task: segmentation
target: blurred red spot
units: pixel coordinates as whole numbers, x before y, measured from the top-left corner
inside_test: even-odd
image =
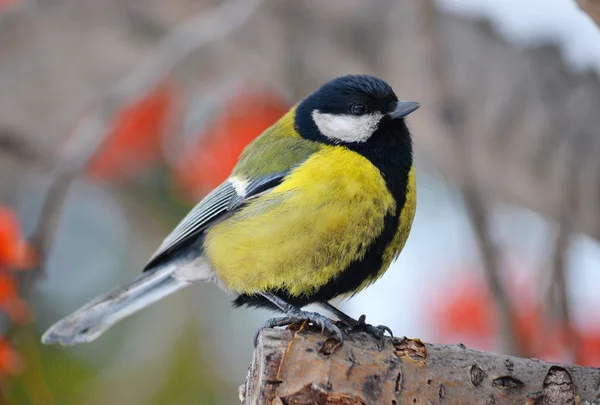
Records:
[[[5,8],[14,4],[15,4],[20,0],[0,0],[0,12]]]
[[[261,91],[244,89],[239,91],[227,100],[220,113],[210,122],[208,127],[199,134],[197,142],[188,149],[178,160],[174,170],[176,181],[192,196],[202,195],[211,190],[227,178],[237,161],[245,146],[275,122],[289,110],[289,104],[281,95],[272,91]]]
[[[34,256],[30,248],[24,239],[15,212],[5,207],[0,207],[0,309],[7,313],[13,321],[20,323],[26,323],[29,319],[29,312],[24,301],[20,298],[15,276],[10,269],[18,268],[23,269],[29,269],[34,266]]]
[[[460,279],[456,280],[449,293],[443,296],[433,304],[433,325],[436,335],[445,339],[458,340],[468,345],[478,344],[481,349],[491,349],[491,342],[488,338],[496,333],[496,325],[491,308],[493,303],[487,290],[483,284],[475,279]]]
[[[8,208],[0,206],[0,310],[6,313],[13,322],[23,324],[30,321],[30,314],[26,303],[21,299],[15,275],[11,270],[16,268],[23,269],[29,269],[35,265],[34,256],[31,249],[24,239],[16,213]],[[21,359],[12,347],[7,339],[0,335],[0,377],[7,374],[18,374],[23,368]]]
[[[164,82],[144,97],[127,106],[116,116],[112,131],[107,136],[97,153],[89,164],[89,171],[92,175],[105,180],[117,180],[137,174],[158,161],[161,155],[161,139],[174,115],[177,102],[177,94],[173,86]]]
[[[32,250],[23,238],[18,219],[16,213],[12,210],[8,208],[0,206],[0,263],[12,268],[21,269],[27,269],[33,267],[35,263],[34,255]]]
[[[27,323],[30,320],[29,311],[26,304],[18,295],[18,290],[14,274],[8,270],[0,269],[0,309],[4,311],[15,322],[21,324]]]
[[[527,355],[548,361],[571,362],[584,366],[592,366],[596,367],[600,365],[600,330],[587,327],[578,329],[566,330],[564,325],[544,319],[544,313],[541,305],[536,298],[539,293],[533,279],[521,285],[516,285],[512,277],[509,290],[518,338]],[[447,285],[444,294],[436,294],[437,299],[432,303],[429,326],[433,331],[436,339],[442,342],[453,343],[462,342],[472,347],[484,350],[494,350],[499,332],[499,318],[494,300],[485,282],[474,273],[468,275],[462,274],[454,278],[453,285]]]
[[[575,354],[574,363],[582,366],[597,367],[600,365],[600,333],[588,333],[590,332],[580,334],[578,343],[579,347]]]
[[[20,373],[23,369],[23,365],[20,357],[14,350],[11,345],[9,341],[2,337],[0,337],[0,375],[5,374],[12,374],[12,375]]]
[[[0,272],[0,303],[14,299],[18,296],[15,282],[14,277],[9,271],[2,269]]]

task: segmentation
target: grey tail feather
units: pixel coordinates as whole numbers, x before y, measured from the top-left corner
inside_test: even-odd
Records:
[[[57,343],[66,346],[93,341],[120,320],[140,310],[162,298],[190,284],[190,282],[176,279],[171,277],[176,267],[172,264],[168,264],[151,271],[143,273],[128,285],[118,287],[107,293],[98,297],[73,313],[54,324],[42,335],[42,343],[47,344]]]

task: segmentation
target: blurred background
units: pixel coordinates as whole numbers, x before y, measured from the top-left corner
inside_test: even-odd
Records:
[[[600,159],[600,81],[600,30],[573,0],[376,0],[283,1],[263,0],[0,0],[0,392],[2,404],[234,404],[251,358],[253,332],[270,314],[262,310],[231,309],[230,298],[212,285],[193,286],[123,322],[93,344],[66,349],[39,345],[40,334],[53,322],[114,285],[134,278],[167,233],[200,198],[227,176],[243,147],[300,99],[327,80],[346,73],[372,73],[389,81],[401,99],[420,101],[423,107],[408,119],[416,148],[418,207],[413,230],[403,253],[379,283],[339,307],[356,317],[364,313],[370,323],[389,325],[395,333],[431,342],[464,343],[472,348],[600,367]]]

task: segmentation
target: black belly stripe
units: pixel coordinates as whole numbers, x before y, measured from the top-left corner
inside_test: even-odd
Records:
[[[388,214],[384,219],[384,227],[382,232],[369,246],[365,255],[362,259],[353,261],[347,269],[311,294],[303,296],[292,296],[285,289],[270,291],[295,306],[300,307],[317,302],[326,302],[340,295],[354,292],[364,281],[377,275],[380,271],[383,264],[383,254],[392,241],[399,227],[400,214],[405,203],[409,172],[412,166],[412,147],[411,140],[404,122],[396,120],[392,123],[403,127],[383,128],[377,137],[371,138],[368,142],[345,145],[350,149],[364,156],[375,166],[379,169],[385,180],[388,189],[396,202],[396,211],[392,214]],[[244,305],[277,309],[275,306],[261,296],[242,294],[233,301],[235,307]]]
[[[394,238],[399,225],[400,211],[398,210],[393,214],[387,214],[384,220],[384,228],[382,232],[370,245],[365,255],[362,259],[353,261],[339,276],[331,280],[308,297],[294,297],[287,295],[285,298],[291,303],[296,301],[299,306],[306,305],[311,302],[326,302],[340,295],[355,292],[364,281],[377,276],[383,264],[382,261],[384,252]]]
[[[384,228],[381,234],[370,244],[365,255],[362,259],[353,261],[340,275],[334,278],[310,295],[298,296],[291,295],[285,290],[270,291],[297,307],[302,307],[315,302],[326,302],[340,295],[356,291],[364,281],[377,275],[383,265],[382,261],[384,252],[393,239],[399,226],[401,207],[393,214],[388,214],[384,220]],[[234,300],[234,307],[245,305],[259,307],[265,307],[273,309],[278,309],[261,296],[257,296],[242,294]]]

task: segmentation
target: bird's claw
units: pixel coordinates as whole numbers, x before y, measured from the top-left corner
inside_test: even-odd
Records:
[[[364,331],[378,339],[380,343],[380,348],[384,349],[383,348],[385,344],[385,332],[388,332],[393,339],[393,333],[390,328],[384,325],[372,326],[374,325],[366,324],[362,327]]]
[[[326,331],[336,336],[342,345],[344,340],[341,330],[334,324],[332,320],[318,313],[298,310],[284,317],[268,319],[257,331],[254,336],[254,345],[256,348],[258,341],[258,336],[263,329],[289,325],[297,322],[308,321],[321,328],[321,333],[325,333]]]
[[[375,337],[380,343],[380,348],[383,349],[385,342],[385,335],[386,331],[393,339],[394,336],[392,330],[388,327],[384,325],[380,325],[376,326],[366,323],[366,315],[361,315],[358,320],[353,322],[350,320],[344,320],[351,328],[363,331]]]
[[[264,322],[257,330],[254,335],[254,347],[256,348],[258,342],[258,338],[262,330],[266,328],[270,328],[289,325],[297,321],[290,317],[280,317],[278,318],[271,318]]]

